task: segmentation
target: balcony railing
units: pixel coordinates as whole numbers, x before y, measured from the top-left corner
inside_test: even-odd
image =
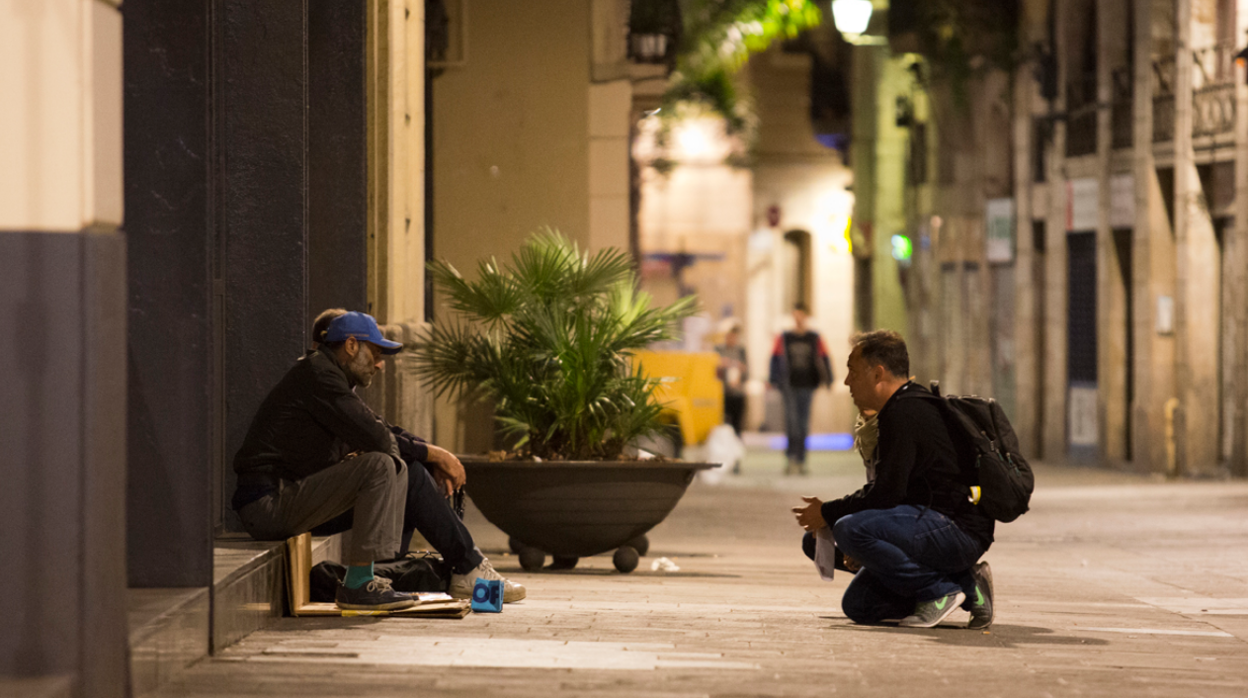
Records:
[[[1174,86],[1176,67],[1174,56],[1154,57],[1152,74],[1153,80],[1153,135],[1152,139],[1153,143],[1173,141],[1174,133],[1174,115],[1175,109]]]
[[[1235,124],[1234,65],[1234,45],[1224,42],[1193,51],[1192,137],[1215,136],[1232,132]],[[1174,57],[1166,57],[1153,60],[1154,90],[1153,107],[1154,117],[1153,142],[1165,142],[1174,139],[1175,98],[1174,89],[1176,73]]]

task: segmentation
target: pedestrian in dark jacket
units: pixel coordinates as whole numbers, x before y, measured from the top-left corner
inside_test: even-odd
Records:
[[[909,362],[904,340],[894,331],[876,331],[855,337],[845,381],[859,410],[878,410],[878,438],[874,481],[852,494],[826,503],[814,497],[803,497],[804,505],[793,509],[799,524],[810,533],[831,525],[836,547],[862,565],[843,596],[842,609],[856,623],[874,623],[893,618],[908,627],[934,627],[959,607],[971,612],[970,628],[985,628],[993,622],[991,572],[986,563],[975,564],[993,542],[994,521],[969,500],[971,486],[978,484],[972,457],[951,435],[938,402],[922,387],[909,380]],[[806,540],[803,549],[813,549],[813,541]]]
[[[769,383],[781,392],[784,403],[785,430],[787,439],[786,452],[787,463],[785,474],[807,474],[806,464],[811,405],[815,388],[830,386],[834,379],[829,354],[819,334],[808,327],[809,310],[805,304],[798,302],[793,308],[794,330],[783,332],[776,340],[771,357]]]

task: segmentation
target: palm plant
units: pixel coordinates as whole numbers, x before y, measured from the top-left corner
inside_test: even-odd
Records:
[[[661,430],[660,407],[653,395],[658,382],[641,374],[631,362],[632,352],[655,342],[671,339],[677,322],[695,311],[695,299],[689,296],[666,307],[652,307],[649,295],[638,291],[630,257],[613,248],[586,255],[557,231],[547,230],[531,237],[504,267],[492,258],[479,262],[477,278],[469,282],[449,262],[430,262],[431,278],[463,320],[437,324],[410,348],[417,374],[440,396],[448,394],[491,401],[502,432],[515,440],[517,448],[545,460],[617,460],[629,442]]]

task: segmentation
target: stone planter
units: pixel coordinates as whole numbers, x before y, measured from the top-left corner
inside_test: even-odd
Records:
[[[614,564],[620,572],[631,572],[648,546],[645,533],[663,520],[673,509],[698,471],[720,466],[716,463],[637,461],[560,461],[542,462],[520,461],[492,462],[461,456],[468,475],[468,495],[488,520],[511,537],[513,550],[519,554],[523,568],[531,571],[542,568],[547,552],[555,557],[554,568],[572,568],[578,559],[616,549]]]

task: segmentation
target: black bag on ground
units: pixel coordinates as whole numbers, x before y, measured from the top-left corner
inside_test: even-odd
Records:
[[[975,396],[941,396],[938,382],[932,381],[930,394],[941,401],[951,426],[969,443],[975,455],[975,469],[978,475],[981,494],[978,504],[985,514],[998,521],[1012,522],[1028,510],[1030,497],[1034,489],[1034,475],[1030,466],[1020,452],[1018,438],[1003,410],[994,399]]]
[[[391,579],[394,590],[405,592],[445,592],[449,587],[451,572],[448,564],[437,554],[422,551],[412,552],[396,560],[374,563],[374,575]],[[310,573],[310,601],[315,602],[333,602],[339,585],[345,579],[346,567],[338,563],[326,561],[313,566]]]

